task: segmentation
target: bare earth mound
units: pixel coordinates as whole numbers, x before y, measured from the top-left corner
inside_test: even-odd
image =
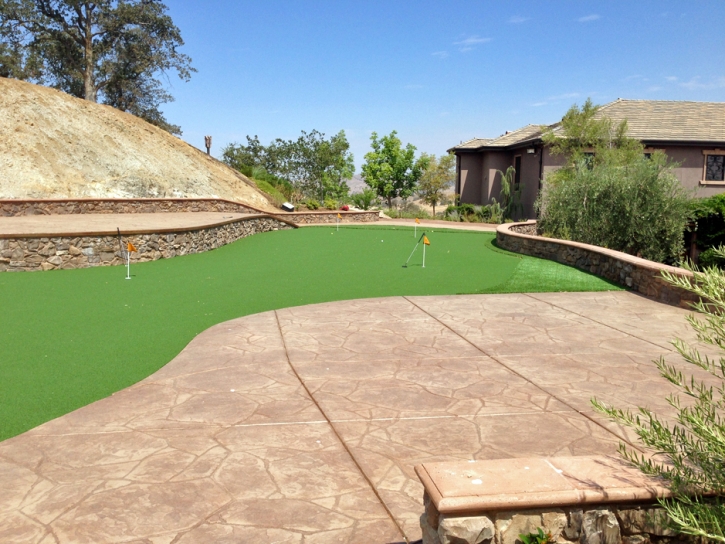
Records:
[[[147,197],[218,197],[237,201],[264,209],[271,209],[269,202],[247,178],[176,137],[134,116],[106,106],[75,98],[57,90],[0,77],[0,198],[62,198],[97,197],[124,198]]]

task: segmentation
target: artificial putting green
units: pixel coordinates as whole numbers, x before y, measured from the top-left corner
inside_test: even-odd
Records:
[[[0,339],[2,347],[0,367],[0,439],[6,439],[140,381],[170,361],[197,334],[219,322],[259,312],[293,306],[339,300],[400,295],[434,295],[472,293],[566,291],[595,291],[619,289],[601,278],[549,261],[515,255],[492,246],[493,233],[429,229],[425,268],[421,267],[422,245],[413,256],[407,269],[402,266],[416,243],[412,229],[376,226],[339,228],[332,226],[279,231],[256,235],[207,253],[131,265],[131,281],[125,281],[125,267],[105,267],[47,272],[0,274]]]

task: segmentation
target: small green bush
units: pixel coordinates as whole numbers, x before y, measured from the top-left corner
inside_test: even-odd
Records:
[[[457,222],[475,222],[493,223],[498,224],[503,222],[503,211],[500,204],[494,200],[492,204],[488,205],[475,205],[464,203],[459,206],[449,205],[445,210],[443,216],[445,220]]]
[[[356,207],[364,210],[368,210],[372,207],[378,204],[378,198],[376,192],[369,188],[365,188],[362,192],[350,195],[351,200]]]
[[[699,265],[705,267],[714,266],[725,267],[725,262],[716,255],[714,248],[725,245],[725,194],[719,194],[708,198],[696,199],[692,201],[691,217],[696,221],[696,243],[701,252],[698,261]]]
[[[533,533],[523,534],[519,534],[519,538],[523,544],[549,544],[554,542],[553,535],[549,532],[545,533],[542,528],[538,528],[537,532]]]
[[[690,211],[690,197],[672,171],[673,167],[663,153],[655,153],[649,158],[640,157],[624,165],[607,163],[590,167],[580,162],[565,176],[546,181],[539,205],[541,212],[540,229],[555,237],[583,242],[621,251],[659,262],[678,262],[683,250],[683,234],[689,219]]]
[[[323,207],[327,209],[328,210],[336,210],[338,207],[338,201],[330,198],[326,198],[323,203]]]
[[[319,209],[320,205],[319,201],[318,201],[314,199],[307,199],[301,202],[308,210],[314,210],[312,211]]]

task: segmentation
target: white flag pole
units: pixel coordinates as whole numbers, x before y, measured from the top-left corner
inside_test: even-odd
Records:
[[[127,276],[125,279],[129,280],[131,279],[130,274],[130,252],[127,248],[126,254],[127,252]]]
[[[417,237],[417,223],[415,223],[414,226],[414,237]]]
[[[425,268],[425,259],[426,249],[426,245],[424,242],[423,249],[423,261],[422,268]]]

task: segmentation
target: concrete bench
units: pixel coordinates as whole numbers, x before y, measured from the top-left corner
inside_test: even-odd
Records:
[[[520,544],[519,534],[535,533],[539,527],[550,534],[559,543],[576,542],[583,544],[646,544],[653,541],[681,541],[665,525],[666,516],[657,503],[657,499],[671,495],[663,480],[648,477],[616,457],[563,457],[427,463],[414,468],[424,487],[425,513],[420,517],[424,544]]]

